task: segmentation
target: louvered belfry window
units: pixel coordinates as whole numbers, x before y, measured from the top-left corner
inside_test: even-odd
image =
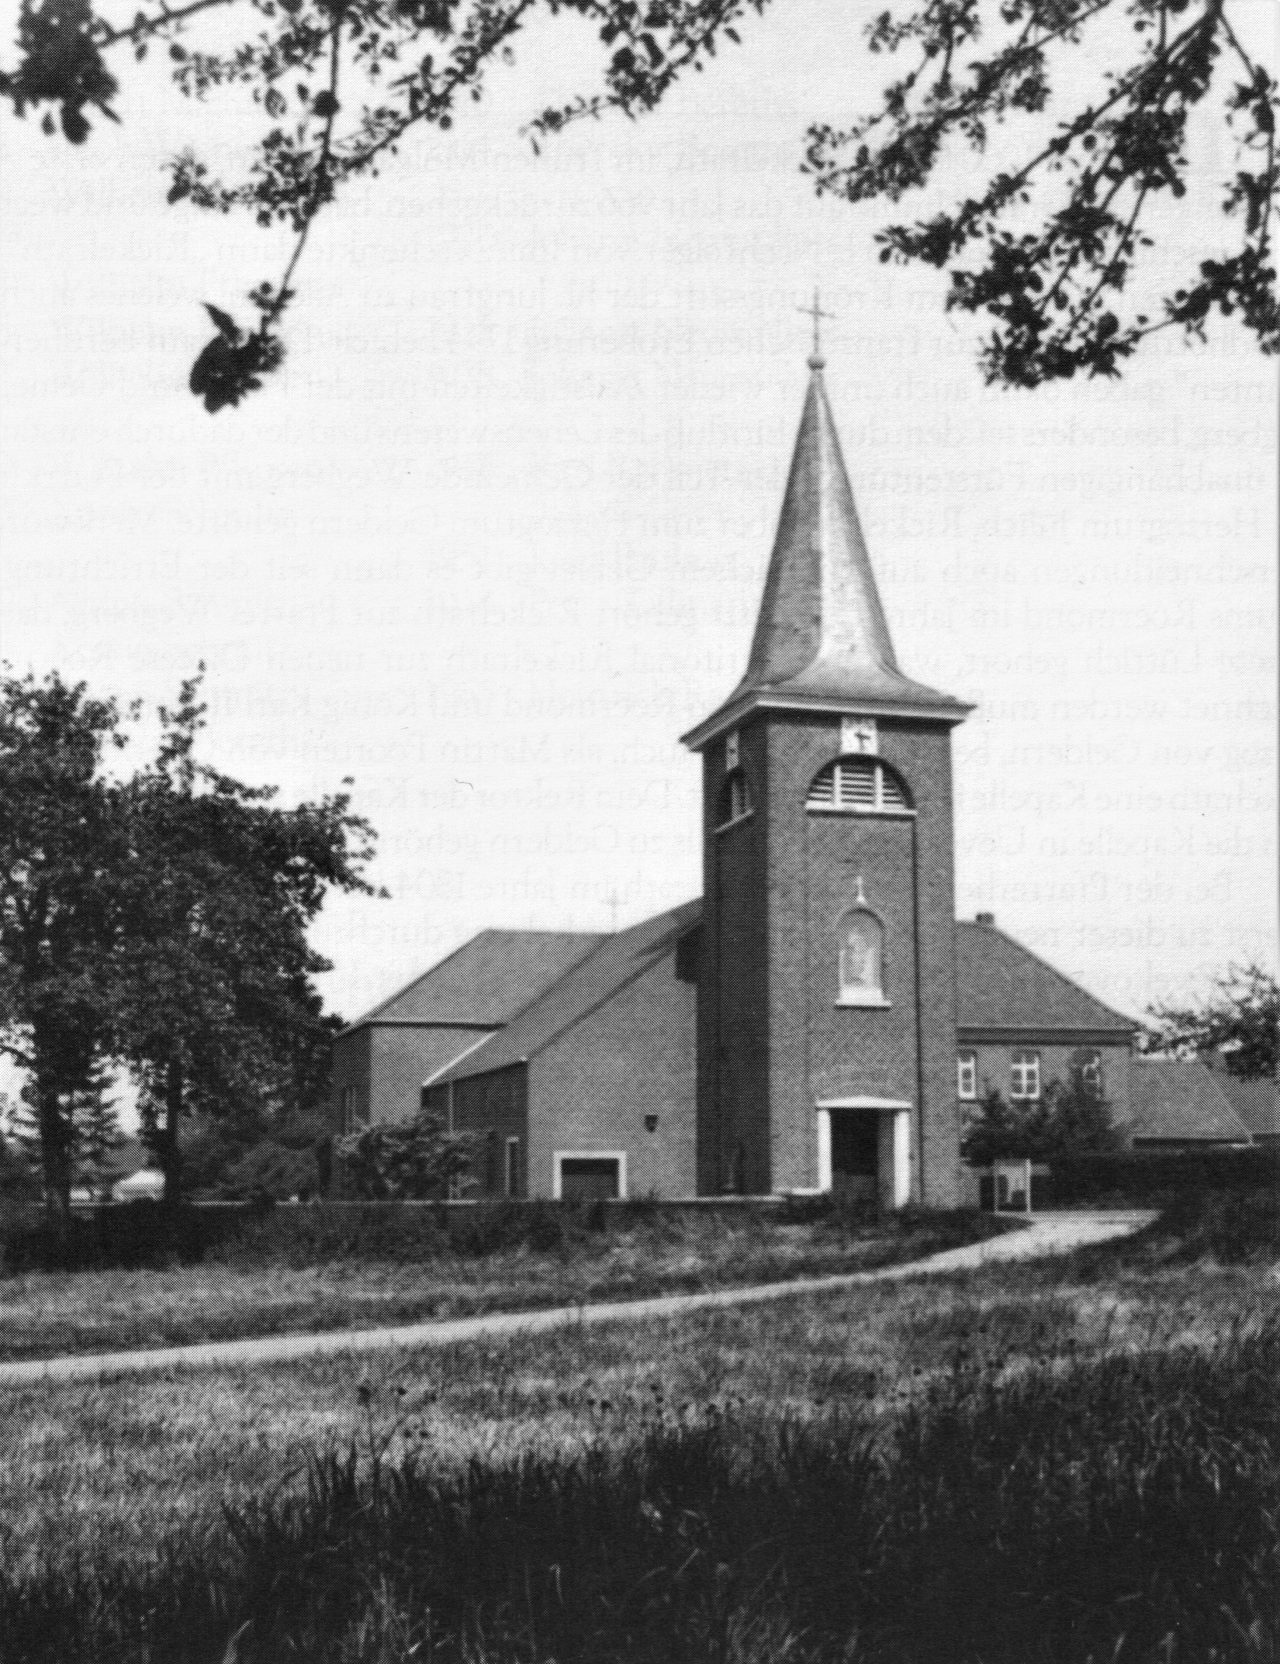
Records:
[[[840,759],[824,768],[813,781],[806,802],[807,809],[851,813],[911,813],[911,807],[902,784],[879,760],[871,757],[852,756]]]

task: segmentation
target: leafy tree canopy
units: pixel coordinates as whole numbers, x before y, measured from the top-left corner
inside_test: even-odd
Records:
[[[1274,976],[1254,963],[1243,967],[1233,966],[1215,979],[1213,995],[1189,1007],[1158,1003],[1150,1008],[1152,1026],[1146,1038],[1148,1048],[1204,1058],[1220,1055],[1229,1073],[1245,1078],[1274,1078],[1277,1073],[1277,1045],[1280,1034],[1280,986]]]
[[[120,798],[130,861],[113,876],[119,934],[116,1044],[142,1083],[143,1128],[165,1171],[167,1200],[176,1200],[179,1183],[178,1131],[182,1116],[196,1109],[213,1116],[274,1113],[281,1118],[302,1108],[333,1030],[310,979],[330,966],[308,943],[307,930],[330,890],[374,893],[362,874],[373,848],[371,828],[352,812],[347,792],[285,810],[274,803],[275,788],[249,787],[195,760],[194,751],[205,720],[197,676],[184,684],[176,710],[161,712],[163,736],[156,762],[127,781]]]
[[[71,685],[55,673],[43,680],[0,674],[0,1049],[23,1068],[47,1194],[55,1204],[69,1196],[76,1139],[75,1110],[92,1088],[96,1063],[109,1047],[115,1008],[111,960],[117,933],[108,879],[119,867],[125,847],[107,757],[126,742],[129,710],[89,696],[83,684]]]
[[[994,324],[980,355],[987,380],[1023,388],[1081,373],[1114,376],[1146,337],[1171,328],[1200,339],[1211,313],[1238,317],[1268,353],[1280,348],[1272,230],[1276,207],[1276,81],[1239,40],[1226,0],[921,0],[912,11],[874,15],[866,31],[872,53],[907,59],[874,108],[841,126],[810,126],[802,165],[820,193],[851,201],[899,199],[928,185],[943,157],[968,148],[973,187],[954,208],[880,231],[881,260],[929,264],[950,272],[948,307],[983,315]],[[169,160],[169,201],[291,228],[295,243],[282,276],[250,292],[251,323],[207,304],[215,332],[191,369],[190,387],[211,412],[237,404],[283,361],[280,325],[312,223],[350,180],[375,171],[415,127],[449,130],[459,106],[482,97],[487,70],[538,15],[585,19],[603,47],[599,90],[534,115],[525,131],[534,146],[572,122],[616,110],[633,118],[656,107],[683,74],[699,70],[765,0],[144,0],[133,13],[109,0],[22,0],[16,62],[0,82],[17,115],[39,110],[44,131],[82,145],[97,114],[117,121],[120,86],[112,64],[157,53],[184,94],[200,100],[221,89],[247,89],[260,114],[259,135],[240,177],[223,178],[189,148]],[[1221,184],[1228,245],[1196,253],[1173,291],[1129,298],[1151,237],[1152,207],[1186,194],[1189,122],[1202,105],[1227,126],[1233,160]],[[1054,79],[1073,48],[1101,40],[1110,65],[1095,91],[1072,108],[1054,107]],[[990,171],[980,159],[995,130],[1007,122],[1022,159]],[[216,11],[227,17],[203,45],[192,34]]]
[[[331,890],[371,892],[362,872],[373,851],[373,830],[353,811],[346,791],[287,810],[274,803],[274,789],[246,786],[195,760],[195,745],[204,723],[199,676],[184,684],[176,709],[161,712],[162,738],[155,760],[130,774],[107,768],[108,753],[127,741],[127,712],[53,676],[0,679],[0,1047],[24,1068],[49,1207],[64,1226],[75,1156],[86,1139],[96,1148],[110,1139],[109,1117],[101,1111],[102,1063],[125,1063],[142,1086],[143,1126],[165,1169],[167,1197],[177,1199],[179,1181],[178,1126],[186,1113],[286,1124],[314,1106],[322,1091],[335,1019],[325,1014],[311,978],[329,965],[307,942],[307,929]]]

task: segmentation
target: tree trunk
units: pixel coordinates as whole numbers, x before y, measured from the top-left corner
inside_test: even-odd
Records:
[[[184,1093],[184,1072],[181,1058],[175,1057],[168,1062],[165,1089],[165,1119],[160,1135],[158,1152],[165,1181],[163,1199],[164,1208],[176,1214],[181,1198],[181,1159],[179,1143],[179,1129]]]
[[[64,1245],[70,1237],[70,1195],[72,1176],[71,1148],[72,1130],[56,1091],[37,1084],[37,1122],[39,1133],[46,1216],[57,1241]]]

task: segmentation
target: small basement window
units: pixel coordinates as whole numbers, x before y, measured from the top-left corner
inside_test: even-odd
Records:
[[[851,814],[912,814],[913,810],[905,785],[879,758],[848,755],[826,766],[813,780],[806,799],[806,807],[809,811]]]

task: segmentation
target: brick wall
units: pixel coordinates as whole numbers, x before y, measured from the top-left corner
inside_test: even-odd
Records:
[[[370,1030],[365,1027],[338,1036],[333,1042],[330,1102],[331,1124],[336,1134],[343,1131],[342,1105],[344,1089],[352,1086],[355,1090],[355,1120],[364,1121],[368,1116],[370,1097]]]
[[[770,831],[771,1070],[774,1188],[812,1186],[816,1177],[816,1097],[855,1095],[898,1097],[912,1104],[912,1195],[933,1205],[952,1206],[959,1186],[958,1129],[955,1105],[954,902],[949,731],[943,726],[904,719],[879,718],[879,755],[905,782],[916,810],[915,818],[808,815],[803,806],[813,777],[840,753],[839,717],[787,716],[770,721]],[[859,875],[868,905],[884,922],[887,1009],[836,1007],[836,921],[854,900]]]
[[[367,1031],[370,1036],[370,1074],[369,1097],[372,1123],[409,1119],[420,1107],[422,1083],[484,1037],[486,1031],[461,1027],[430,1026],[396,1027],[371,1025]]]
[[[677,954],[673,949],[530,1060],[530,1195],[552,1196],[555,1151],[626,1151],[627,1185],[629,1196],[687,1197],[695,1193],[695,986],[677,974]],[[653,1133],[645,1128],[646,1115],[659,1118]]]
[[[718,802],[726,773],[724,737],[712,742],[704,754],[704,893],[698,1001],[698,1193],[715,1195],[729,1189],[760,1194],[770,1189],[767,934],[767,749],[765,724],[755,721],[739,731],[740,761],[746,773],[755,806],[752,816],[720,831]]]
[[[712,742],[704,755],[704,1009],[699,1022],[699,1186],[705,1193],[724,1188],[731,1175],[747,1190],[806,1188],[817,1182],[815,1098],[838,1094],[898,1097],[912,1104],[912,1195],[936,1206],[955,1205],[961,1188],[955,1082],[954,872],[949,729],[939,723],[881,718],[879,755],[905,779],[917,811],[915,818],[807,815],[804,805],[811,779],[841,752],[839,716],[775,712],[756,716],[739,731],[740,757],[753,786],[757,811],[750,821],[718,833],[716,808],[725,774],[723,738]],[[836,1007],[836,921],[853,901],[861,874],[867,904],[885,924],[888,1009]]]
[[[511,1138],[519,1139],[519,1166],[517,1195],[531,1194],[528,1182],[528,1106],[527,1065],[519,1064],[454,1082],[452,1114],[454,1130],[480,1132],[484,1137],[471,1171],[477,1185],[466,1194],[474,1196],[499,1197],[506,1194],[505,1177],[506,1141]],[[435,1109],[437,1095],[433,1091],[431,1108]]]

